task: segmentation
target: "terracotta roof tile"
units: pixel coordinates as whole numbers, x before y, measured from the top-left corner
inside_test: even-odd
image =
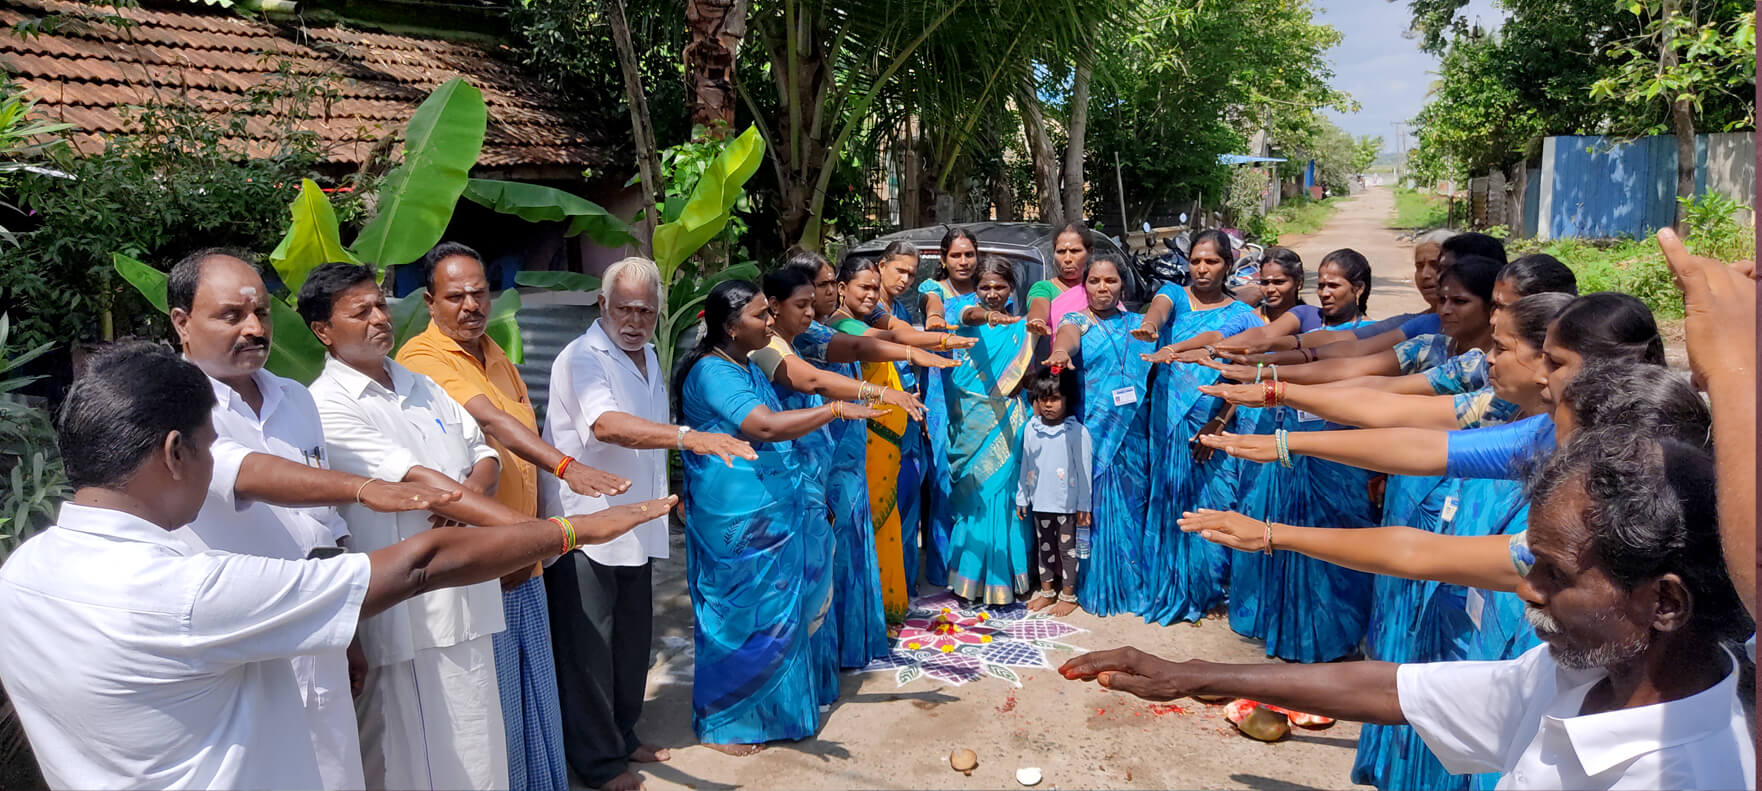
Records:
[[[615,156],[606,138],[491,49],[448,41],[326,27],[279,26],[218,11],[131,8],[120,12],[136,24],[123,29],[103,24],[66,25],[54,35],[22,37],[10,32],[11,25],[50,13],[89,14],[92,7],[63,0],[0,0],[0,66],[39,100],[38,111],[81,128],[72,141],[82,151],[102,150],[104,135],[128,131],[128,108],[157,98],[176,100],[217,115],[242,108],[248,92],[263,83],[284,60],[297,74],[330,74],[334,100],[314,109],[307,127],[320,133],[332,163],[358,165],[384,134],[396,134],[430,90],[457,75],[482,89],[491,119],[479,166],[559,165],[602,168],[612,165]],[[266,153],[268,122],[250,117],[245,126],[252,139],[231,141],[256,153]]]

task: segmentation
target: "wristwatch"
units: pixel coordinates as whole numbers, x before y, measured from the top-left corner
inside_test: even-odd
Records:
[[[676,449],[683,451],[684,449],[683,444],[685,436],[693,430],[687,426],[679,426],[677,431],[676,444]]]

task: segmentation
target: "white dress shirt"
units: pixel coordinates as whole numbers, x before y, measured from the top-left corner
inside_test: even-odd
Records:
[[[303,385],[260,369],[251,376],[263,397],[261,413],[254,412],[241,395],[227,384],[209,377],[217,402],[211,413],[218,437],[212,446],[214,469],[208,495],[196,520],[175,532],[193,548],[291,560],[304,559],[317,548],[334,548],[347,529],[332,507],[289,508],[238,498],[234,489],[245,457],[258,452],[323,468],[324,437],[315,402]],[[292,661],[326,789],[351,789],[364,787],[357,727],[344,652],[294,657]]]
[[[293,561],[195,550],[177,535],[122,511],[63,504],[57,525],[23,543],[0,570],[0,674],[49,785],[55,788],[224,788],[309,789],[322,782],[289,657],[342,652],[351,641],[369,583],[370,563],[364,555]]]
[[[1722,681],[1695,695],[1669,702],[1580,716],[1584,697],[1606,674],[1599,670],[1576,671],[1560,667],[1543,644],[1510,661],[1403,664],[1397,671],[1399,701],[1404,715],[1445,767],[1455,773],[1501,772],[1500,789],[1755,789],[1754,750],[1737,690],[1737,674],[1729,671]]]
[[[615,345],[597,321],[559,353],[553,364],[543,436],[548,443],[585,465],[621,476],[633,482],[624,494],[592,497],[577,494],[553,476],[540,476],[540,509],[547,516],[596,513],[612,506],[663,498],[668,495],[667,450],[634,450],[598,440],[591,426],[606,412],[622,412],[658,423],[671,423],[667,388],[652,345],[644,346],[645,370],[640,371],[625,351]],[[607,543],[579,548],[592,560],[606,566],[640,566],[651,559],[668,557],[668,519],[664,514]]]
[[[311,387],[323,424],[328,460],[334,469],[389,481],[401,481],[412,467],[427,467],[462,483],[479,460],[498,458],[469,414],[429,378],[412,372],[390,359],[383,360],[395,387],[392,391],[327,354],[324,370]],[[469,586],[436,590],[416,597],[362,623],[362,646],[371,667],[411,660],[417,650],[450,646],[505,630],[500,584],[493,580]],[[341,511],[351,530],[351,551],[370,552],[414,536],[430,528],[428,511],[385,514],[357,505],[345,505]]]

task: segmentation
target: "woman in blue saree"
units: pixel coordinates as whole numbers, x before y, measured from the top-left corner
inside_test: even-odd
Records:
[[[932,366],[953,366],[953,361],[877,338],[839,333],[815,320],[817,315],[830,315],[836,308],[836,291],[827,289],[834,299],[821,299],[814,278],[832,276],[816,255],[813,260],[794,261],[765,276],[764,289],[773,311],[775,336],[770,346],[753,355],[755,362],[764,357],[776,367],[771,377],[786,408],[816,407],[824,397],[852,400],[879,401],[920,416],[924,407],[913,395],[863,382],[855,360],[920,362]],[[837,647],[837,667],[856,670],[890,653],[870,514],[866,470],[866,432],[863,425],[841,420],[827,426],[831,447],[830,460],[816,469],[824,478],[835,540],[832,606],[827,619]]]
[[[1202,462],[1196,459],[1188,441],[1222,410],[1222,401],[1198,392],[1198,386],[1217,382],[1217,371],[1197,364],[1175,362],[1155,368],[1150,389],[1149,426],[1151,459],[1149,515],[1144,536],[1146,600],[1140,614],[1149,622],[1164,624],[1197,620],[1223,601],[1229,561],[1222,548],[1181,531],[1176,523],[1183,512],[1202,507],[1227,509],[1235,506],[1237,463],[1219,453]],[[1133,337],[1146,341],[1159,339],[1166,346],[1200,333],[1216,331],[1228,337],[1257,324],[1252,308],[1236,300],[1223,288],[1234,261],[1229,237],[1213,229],[1196,234],[1191,245],[1189,286],[1166,285],[1155,295]]]
[[[1016,284],[1012,265],[999,256],[982,257],[975,294],[955,298],[945,308],[947,318],[978,343],[963,352],[967,364],[949,370],[948,407],[951,425],[949,452],[954,518],[949,565],[949,588],[960,598],[989,605],[1009,605],[1029,589],[1029,527],[1017,514],[1013,494],[1018,483],[1021,434],[1026,422],[1026,408],[1017,393],[1031,361],[1032,348],[1019,316],[1010,314],[1009,303]]]
[[[1130,336],[1141,317],[1121,309],[1121,262],[1115,254],[1102,253],[1088,260],[1082,276],[1087,309],[1065,313],[1060,319],[1053,350],[1045,364],[1054,367],[1077,367],[1083,376],[1082,421],[1093,442],[1091,477],[1093,531],[1090,554],[1079,578],[1078,600],[1084,609],[1098,616],[1142,612],[1146,599],[1143,544],[1150,483],[1148,378],[1151,364],[1145,357],[1153,344]]]
[[[830,601],[829,559],[808,557],[829,548],[811,523],[825,514],[824,503],[809,502],[807,459],[795,443],[837,419],[858,420],[880,413],[860,404],[833,402],[807,409],[784,410],[770,381],[749,355],[770,343],[772,321],[768,302],[750,282],[726,281],[713,288],[705,303],[705,337],[683,363],[675,390],[681,420],[690,428],[738,435],[754,444],[759,456],[754,461],[691,456],[684,459],[688,580],[695,621],[693,724],[698,738],[708,746],[735,755],[751,754],[771,740],[807,738],[817,730],[819,706],[825,703],[824,661],[814,637]]]

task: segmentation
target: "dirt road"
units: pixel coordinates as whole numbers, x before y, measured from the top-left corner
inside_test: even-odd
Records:
[[[1314,270],[1327,253],[1348,246],[1365,255],[1372,265],[1373,276],[1370,315],[1375,318],[1426,310],[1426,305],[1412,285],[1412,244],[1397,238],[1398,231],[1386,227],[1394,213],[1394,192],[1390,187],[1375,187],[1341,201],[1335,213],[1320,231],[1307,235],[1288,235],[1279,239],[1282,245],[1292,248],[1302,257],[1309,275],[1305,288],[1313,305]]]

